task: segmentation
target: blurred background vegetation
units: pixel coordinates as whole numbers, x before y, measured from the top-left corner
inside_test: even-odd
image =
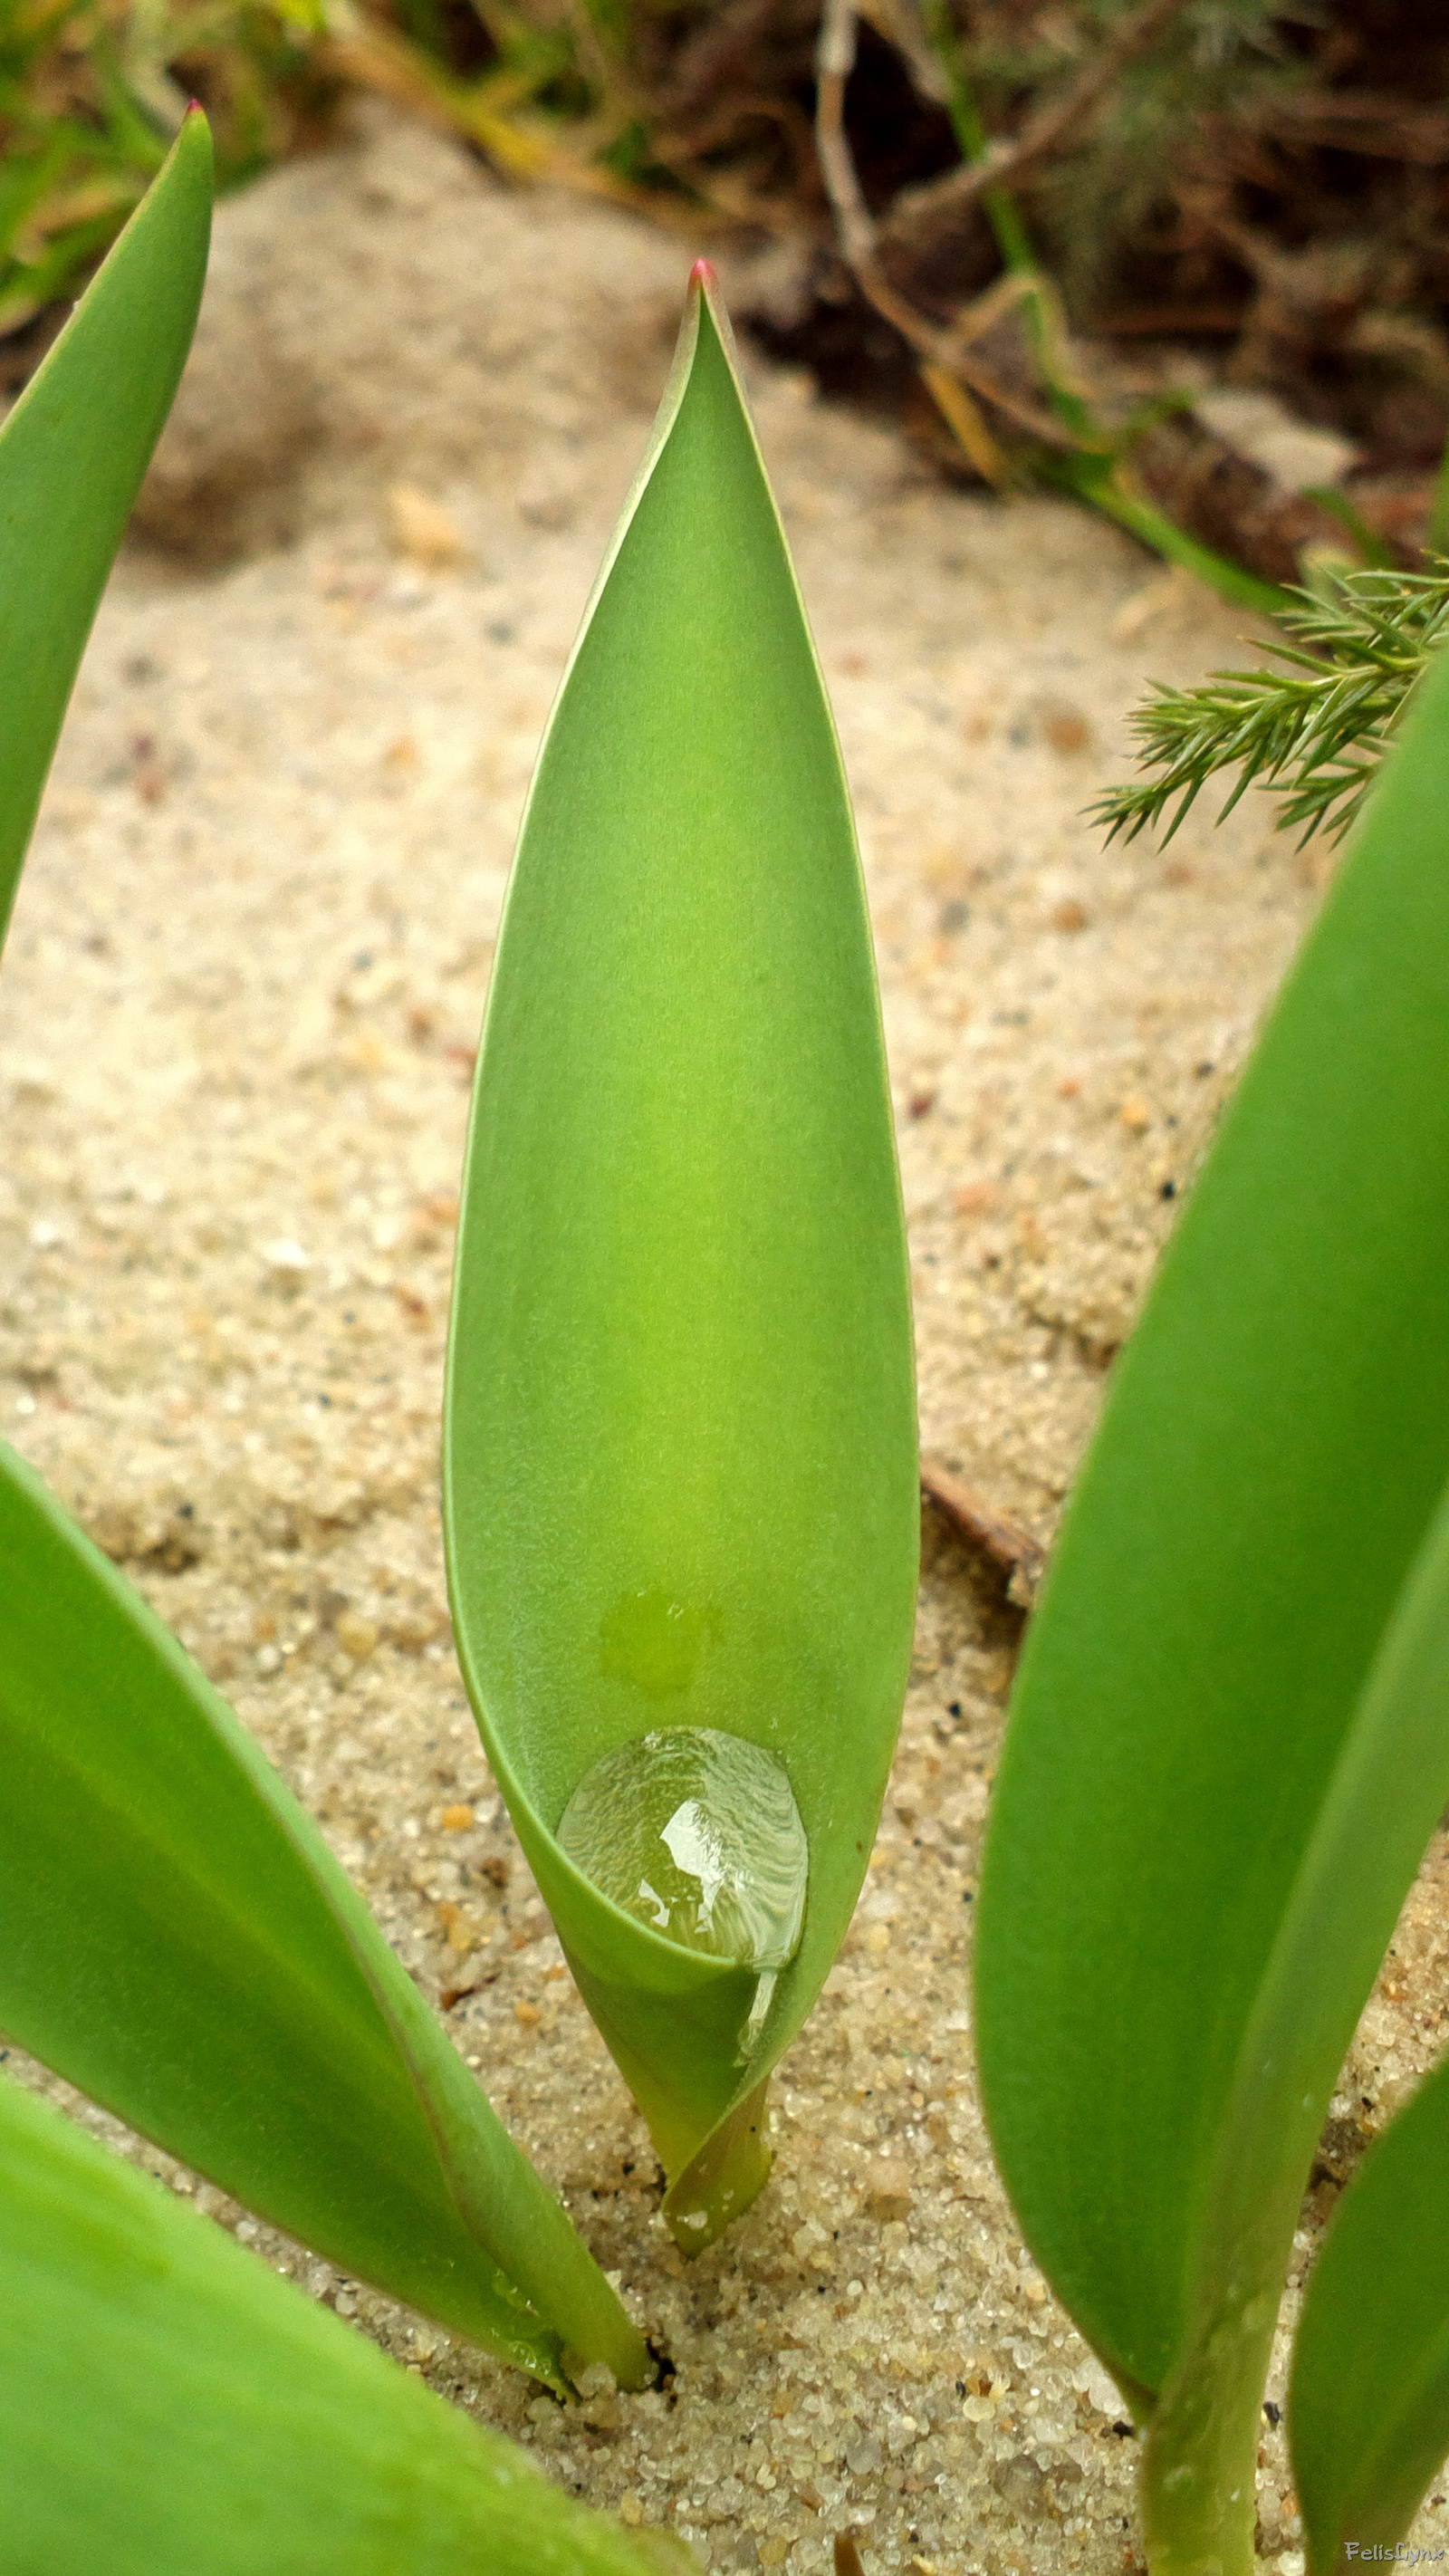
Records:
[[[750,327],[834,394],[891,413],[945,472],[1001,484],[1031,475],[1072,489],[1239,598],[1265,606],[1323,550],[1375,567],[1422,563],[1449,424],[1449,13],[1414,0],[785,0],[0,0],[0,392],[23,381],[73,295],[157,167],[190,95],[209,109],[228,187],[289,155],[329,148],[358,92],[380,93],[459,137],[513,184],[561,180],[750,251]]]

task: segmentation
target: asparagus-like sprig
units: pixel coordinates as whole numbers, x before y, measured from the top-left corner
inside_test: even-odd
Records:
[[[1382,754],[1426,665],[1449,631],[1449,558],[1436,556],[1423,574],[1374,569],[1336,573],[1323,591],[1296,590],[1281,620],[1288,640],[1267,646],[1277,667],[1214,672],[1202,686],[1184,691],[1159,686],[1131,718],[1141,767],[1156,774],[1108,791],[1090,811],[1112,838],[1165,824],[1164,839],[1170,839],[1213,774],[1238,770],[1222,811],[1228,813],[1251,784],[1280,796],[1277,829],[1299,832],[1300,843],[1324,827],[1338,840],[1353,823],[1377,774]]]

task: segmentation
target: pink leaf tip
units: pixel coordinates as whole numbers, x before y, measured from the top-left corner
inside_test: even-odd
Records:
[[[717,275],[712,262],[706,258],[700,258],[693,264],[690,274],[690,286],[708,289],[717,285]]]

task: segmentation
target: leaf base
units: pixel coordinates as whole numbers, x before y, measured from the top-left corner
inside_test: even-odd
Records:
[[[1213,2421],[1193,2406],[1163,2409],[1148,2428],[1140,2471],[1140,2512],[1150,2576],[1255,2576],[1256,2462],[1259,2380],[1250,2370],[1233,2396],[1238,2400]]]
[[[731,2223],[747,2209],[763,2189],[774,2161],[768,2142],[767,2077],[710,2134],[696,2155],[671,2184],[662,2207],[677,2245],[686,2256],[695,2256],[717,2241]]]

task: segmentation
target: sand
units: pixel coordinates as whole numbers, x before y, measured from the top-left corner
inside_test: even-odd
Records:
[[[869,2572],[1118,2571],[1131,2563],[1133,2449],[1118,2401],[1015,2239],[974,2104],[967,1972],[976,1859],[1020,1622],[986,1568],[930,1516],[915,1668],[890,1798],[856,1925],[775,2090],[776,2179],[725,2243],[687,2270],[666,2237],[648,2139],[579,2003],[489,1777],[452,1657],[440,1552],[436,1454],[449,1260],[468,1083],[513,835],[543,720],[667,367],[690,247],[579,200],[508,193],[449,145],[373,112],[340,151],[282,170],[224,209],[198,355],[88,655],[23,888],[0,991],[1,1424],[185,1639],[310,1807],[427,1992],[476,1987],[446,2014],[459,2048],[676,2366],[667,2390],[567,2409],[264,2228],[13,2054],[10,2062],[471,2411],[531,2444],[563,2483],[634,2522],[669,2522],[712,2568],[826,2570],[834,2531],[855,2528]],[[1242,621],[1065,503],[943,490],[888,433],[818,404],[805,381],[750,362],[751,387],[842,729],[876,926],[914,1264],[924,1445],[1048,1540],[1121,1341],[1260,1014],[1312,909],[1327,864],[1273,837],[1261,802],[1158,848],[1105,849],[1081,808],[1125,767],[1123,719],[1149,676],[1184,681],[1237,654]],[[1402,2097],[1449,1997],[1438,1854],[1426,1866],[1334,2110],[1343,2154]],[[1266,2562],[1297,2576],[1299,2532],[1280,2437],[1267,2434],[1260,2501]]]

